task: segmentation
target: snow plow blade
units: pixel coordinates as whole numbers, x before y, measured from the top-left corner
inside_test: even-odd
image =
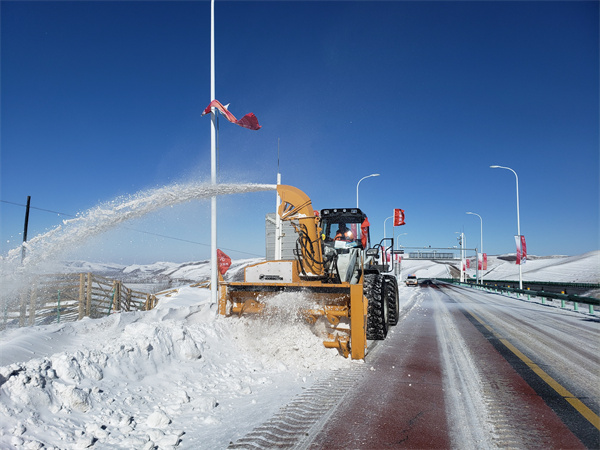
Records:
[[[314,324],[319,320],[326,320],[328,336],[324,340],[324,346],[328,348],[335,348],[345,357],[349,356],[353,359],[364,359],[366,351],[366,327],[367,301],[363,294],[363,285],[346,283],[336,284],[326,284],[316,281],[298,281],[289,283],[221,282],[218,313],[225,316],[241,316],[245,314],[260,314],[264,312],[267,299],[281,293],[288,293],[309,294],[313,306],[298,311],[309,324]]]

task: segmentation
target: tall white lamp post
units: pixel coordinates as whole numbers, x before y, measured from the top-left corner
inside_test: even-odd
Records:
[[[396,235],[398,238],[401,236],[409,234],[407,233],[403,233]],[[399,238],[398,241],[397,246],[397,250],[399,250],[401,246],[399,242]]]
[[[387,220],[391,219],[395,216],[390,216],[384,220],[384,239],[387,238],[386,229],[386,224]],[[383,254],[383,264],[385,265],[387,261],[387,251],[386,249],[386,254]],[[390,252],[390,257],[393,258],[393,245],[388,249]],[[394,237],[392,231],[392,243]]]
[[[217,304],[218,292],[218,274],[217,251],[217,199],[215,194],[211,198],[211,300],[213,304]],[[215,188],[217,183],[216,164],[216,114],[214,106],[211,110],[211,185]],[[214,0],[211,0],[211,55],[210,78],[210,88],[211,102],[216,98],[215,89],[215,66],[214,11]]]
[[[520,237],[517,239],[521,239],[520,226],[520,221],[519,198],[519,193],[518,176],[516,172],[512,169],[508,167],[493,165],[489,168],[497,168],[509,170],[515,175],[516,179],[516,194],[517,216],[517,230],[518,228],[517,235]],[[523,290],[522,275],[522,266],[523,265],[519,264],[519,288]]]
[[[472,212],[466,212],[466,214],[475,215],[479,217],[480,221],[480,251],[482,255],[482,260],[483,258],[483,227],[482,222],[483,224],[482,218],[480,215]],[[482,269],[480,273],[480,281],[479,281],[482,285],[483,279],[483,259],[482,261]],[[479,264],[479,258],[477,258],[477,264]]]
[[[456,232],[454,233],[459,235],[457,238],[459,242],[460,246],[460,281],[461,283],[465,281],[465,252],[462,248],[466,248],[466,241],[465,236],[463,232]]]
[[[399,251],[401,246],[400,243],[399,237],[405,235],[409,234],[405,232],[406,233],[399,233],[401,234],[397,235],[398,239],[396,247],[397,249],[397,251]],[[397,266],[399,269],[396,271],[398,272],[397,274],[401,279],[402,274],[402,270],[401,259],[399,263]]]
[[[387,218],[384,221],[384,238],[387,238],[386,229],[386,223],[388,220],[393,218],[395,216],[391,216]]]
[[[371,174],[360,179],[357,184],[356,191],[356,201],[357,209],[359,206],[359,184],[365,179],[371,177],[375,177],[381,175],[379,174]]]

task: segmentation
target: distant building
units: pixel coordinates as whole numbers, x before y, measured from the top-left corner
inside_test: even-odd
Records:
[[[281,259],[286,260],[296,259],[293,252],[296,246],[297,236],[295,230],[289,221],[281,221],[282,231],[282,254]],[[268,213],[265,219],[266,241],[266,260],[274,260],[275,256],[275,234],[276,230],[275,217],[275,213]]]

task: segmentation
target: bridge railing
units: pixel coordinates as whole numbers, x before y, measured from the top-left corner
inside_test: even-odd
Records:
[[[529,289],[523,289],[505,286],[493,286],[489,284],[484,285],[466,282],[461,282],[457,280],[448,278],[437,278],[436,280],[452,284],[474,288],[490,292],[503,293],[515,293],[517,296],[524,295],[528,296],[528,300],[531,296],[540,298],[544,304],[546,299],[555,299],[561,301],[561,308],[566,308],[566,302],[572,302],[574,311],[579,311],[579,304],[584,304],[588,305],[590,315],[594,313],[594,306],[600,306],[600,299],[592,297],[571,294],[543,291],[545,290],[536,291]],[[569,286],[569,284],[559,283],[563,286]],[[590,283],[588,286],[597,286]],[[543,283],[545,287],[548,283]]]

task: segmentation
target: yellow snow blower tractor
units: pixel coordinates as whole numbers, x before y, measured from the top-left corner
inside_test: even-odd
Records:
[[[220,282],[219,313],[226,316],[262,313],[269,298],[281,293],[296,293],[309,296],[311,303],[300,312],[308,323],[315,324],[320,320],[324,325],[324,345],[329,348],[337,348],[344,357],[350,356],[354,359],[364,359],[367,347],[367,340],[384,340],[387,334],[388,327],[397,323],[399,314],[397,278],[387,272],[389,265],[377,263],[385,239],[371,249],[369,234],[369,223],[366,215],[358,208],[323,209],[317,214],[313,209],[310,198],[302,191],[292,186],[279,185],[277,189],[281,200],[278,213],[282,221],[290,221],[297,235],[294,259],[284,260],[270,260],[246,267],[243,282]]]

